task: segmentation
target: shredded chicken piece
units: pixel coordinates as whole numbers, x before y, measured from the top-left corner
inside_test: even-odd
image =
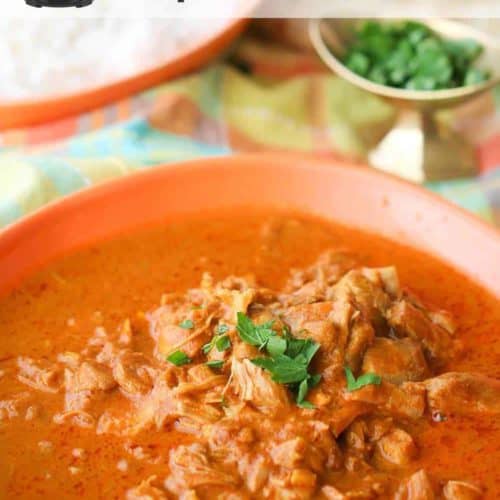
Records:
[[[327,485],[328,486],[324,486],[321,490],[322,497],[326,499],[327,500],[346,500],[347,497],[337,489],[333,486]]]
[[[293,469],[301,465],[307,449],[307,444],[301,436],[275,445],[270,449],[270,456],[275,464],[289,469]]]
[[[388,309],[386,314],[387,320],[399,337],[409,337],[421,342],[430,355],[434,358],[438,360],[450,355],[453,347],[453,343],[449,332],[438,324],[434,323],[427,313],[404,298],[403,300],[396,302]]]
[[[147,359],[142,353],[125,352],[116,359],[113,368],[113,376],[121,389],[131,394],[144,394],[148,392],[152,389],[155,372],[149,363]]]
[[[387,461],[395,465],[407,465],[417,454],[417,448],[411,436],[406,432],[401,429],[394,428],[377,442],[377,449],[382,457]]]
[[[90,360],[82,362],[75,371],[67,367],[64,371],[64,383],[66,391],[65,402],[65,407],[66,411],[88,410],[91,402],[98,398],[102,398],[105,392],[109,391],[116,387],[117,383],[114,379],[111,371],[107,366]]]
[[[13,419],[20,416],[27,411],[30,406],[31,396],[30,392],[22,392],[12,396],[12,397],[8,399],[0,400],[0,422]]]
[[[245,455],[238,463],[238,468],[240,476],[244,478],[246,486],[251,493],[256,493],[262,490],[268,478],[270,465],[265,457],[261,455],[256,456],[255,458],[251,458],[249,455]]]
[[[395,496],[395,500],[435,500],[435,495],[434,490],[426,473],[424,470],[420,470],[414,474],[404,483],[400,487]]]
[[[389,414],[412,418],[416,419],[422,417],[424,413],[426,405],[425,394],[425,388],[417,383],[408,382],[398,386],[383,381],[381,385],[368,385],[354,392],[344,394],[347,400],[369,403],[375,406],[381,411]]]
[[[477,486],[468,482],[462,481],[452,481],[447,482],[443,489],[443,495],[446,500],[478,500],[483,497],[483,493],[481,489]]]
[[[18,379],[23,383],[35,389],[45,392],[56,393],[62,388],[62,368],[56,364],[53,364],[45,360],[37,360],[27,357],[19,357],[17,363],[19,368]]]
[[[130,489],[126,492],[126,500],[167,500],[166,492],[159,487],[159,482],[157,476],[153,475],[146,479],[141,482],[137,487]]]
[[[475,374],[458,372],[451,372],[426,380],[424,384],[427,390],[427,397],[428,405],[431,411],[437,411],[443,414],[465,415],[484,414],[496,415],[500,413],[500,381],[479,374]]]
[[[427,362],[419,342],[409,338],[398,339],[394,340],[386,338],[376,338],[373,343],[367,350],[364,357],[362,365],[362,373],[374,373],[379,374],[383,379],[395,384],[400,384],[407,381],[417,381],[424,380],[430,373]]]
[[[261,411],[268,414],[275,414],[279,411],[285,411],[289,406],[288,396],[283,386],[272,381],[269,375],[262,368],[258,367],[252,363],[247,358],[241,361],[233,360],[231,370],[231,381],[232,387],[236,395],[243,401],[249,402]]]
[[[209,460],[206,447],[199,444],[194,444],[189,446],[182,445],[173,450],[170,454],[169,464],[170,468],[170,474],[165,483],[168,489],[175,494],[181,494],[184,490],[189,490],[208,485],[217,486],[238,486],[239,480],[237,477],[229,473],[215,467]]]

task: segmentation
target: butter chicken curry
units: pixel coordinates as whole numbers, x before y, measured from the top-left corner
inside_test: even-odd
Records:
[[[299,214],[246,212],[175,222],[98,245],[58,260],[0,301],[0,498],[231,499],[321,499],[334,500],[383,498],[404,500],[500,498],[500,309],[498,300],[442,263],[416,251],[379,237]]]

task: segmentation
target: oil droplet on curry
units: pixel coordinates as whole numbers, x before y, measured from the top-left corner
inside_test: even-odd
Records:
[[[444,264],[424,254],[382,238],[305,215],[282,212],[246,211],[166,223],[90,247],[54,262],[0,300],[0,498],[257,499],[475,499],[500,497],[500,309],[498,300]]]

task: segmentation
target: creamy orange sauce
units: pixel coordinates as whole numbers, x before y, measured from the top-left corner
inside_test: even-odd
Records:
[[[80,350],[98,324],[113,330],[124,317],[134,317],[157,306],[162,293],[186,289],[197,285],[203,271],[210,271],[217,280],[231,274],[242,275],[253,272],[262,285],[278,289],[284,282],[291,268],[308,265],[325,249],[333,247],[350,249],[368,266],[396,265],[403,286],[410,288],[430,305],[451,311],[459,326],[458,336],[464,344],[463,354],[445,366],[446,370],[475,371],[500,378],[500,307],[497,299],[446,265],[420,252],[374,235],[336,225],[313,217],[294,214],[285,215],[295,221],[277,236],[263,240],[262,227],[274,214],[246,211],[166,224],[98,244],[61,259],[41,271],[0,301],[0,329],[2,340],[0,347],[0,401],[27,389],[15,377],[13,359],[20,355],[51,358],[63,350]],[[42,416],[31,421],[16,419],[0,425],[0,498],[123,498],[125,491],[150,474],[164,475],[165,465],[135,460],[124,448],[124,439],[110,436],[95,436],[95,432],[65,425],[54,425],[47,416],[60,404],[60,394],[42,394]],[[486,498],[500,498],[500,423],[497,418],[453,418],[441,423],[419,423],[411,430],[421,454],[409,469],[416,470],[422,467],[440,479],[457,478],[474,481],[486,488]],[[171,446],[186,438],[176,433],[155,433],[138,437],[134,443],[155,455],[165,456]],[[44,440],[52,444],[52,450],[42,450]],[[147,346],[148,336],[145,330],[140,338]],[[85,450],[82,458],[75,449]]]

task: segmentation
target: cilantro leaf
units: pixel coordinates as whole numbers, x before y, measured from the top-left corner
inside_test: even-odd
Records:
[[[318,374],[314,375],[308,375],[307,378],[302,381],[299,386],[297,394],[296,402],[298,406],[303,408],[310,409],[314,409],[315,407],[313,404],[305,400],[306,397],[310,389],[316,386],[319,382],[321,378],[321,375]]]
[[[305,400],[297,404],[300,408],[309,409],[314,409],[316,408],[315,405],[308,401]]]
[[[205,355],[208,355],[212,349],[213,347],[213,338],[209,343],[205,344],[202,346],[202,350]]]
[[[306,378],[300,383],[299,387],[296,400],[298,405],[304,402],[305,398],[306,397],[309,390],[308,378]]]
[[[316,375],[312,375],[309,380],[309,387],[312,388],[317,386],[321,380],[322,377],[321,374],[314,374]]]
[[[301,383],[308,375],[306,366],[285,355],[279,355],[273,358],[259,358],[252,360],[253,363],[267,370],[271,373],[271,377],[273,381],[284,384]]]
[[[190,363],[193,361],[182,351],[175,351],[166,358],[167,360],[168,361],[176,366],[182,366]]]
[[[217,335],[218,334],[222,334],[221,335],[226,333],[229,331],[229,327],[228,326],[224,324],[219,324],[216,330]]]
[[[194,328],[194,324],[192,320],[188,319],[184,319],[179,325],[181,328],[186,329],[192,329]]]
[[[381,377],[379,375],[372,373],[367,373],[362,375],[356,379],[351,371],[350,367],[346,366],[345,365],[344,369],[347,381],[347,391],[352,392],[358,390],[367,385],[380,385],[382,381]]]
[[[231,346],[231,341],[229,337],[230,336],[224,335],[215,338],[215,345],[218,351],[222,352],[230,348]]]
[[[224,364],[224,361],[220,360],[212,360],[214,361],[209,361],[204,364],[210,368],[216,370],[218,370],[222,368]]]
[[[284,354],[287,348],[287,341],[283,338],[279,336],[275,335],[275,336],[270,337],[267,343],[266,348],[268,353],[273,357],[279,356]]]
[[[237,317],[237,330],[240,337],[243,341],[249,344],[263,349],[266,345],[271,336],[276,335],[272,328],[274,321],[269,321],[260,325],[255,325],[251,319],[245,313],[238,312]]]
[[[251,362],[269,372],[273,381],[288,385],[290,390],[296,395],[297,405],[303,408],[313,409],[314,405],[305,400],[309,390],[318,384],[321,379],[319,374],[313,375],[308,372],[308,367],[321,346],[310,338],[300,339],[293,337],[288,326],[284,324],[281,337],[272,328],[274,322],[270,321],[260,325],[255,325],[249,317],[242,313],[238,313],[237,330],[240,337],[243,341],[262,350],[265,346],[269,357],[252,358]]]
[[[299,339],[293,337],[288,333],[286,338],[287,340],[287,347],[286,354],[290,357],[299,360],[303,362],[308,365],[320,347],[320,345],[311,339]]]

